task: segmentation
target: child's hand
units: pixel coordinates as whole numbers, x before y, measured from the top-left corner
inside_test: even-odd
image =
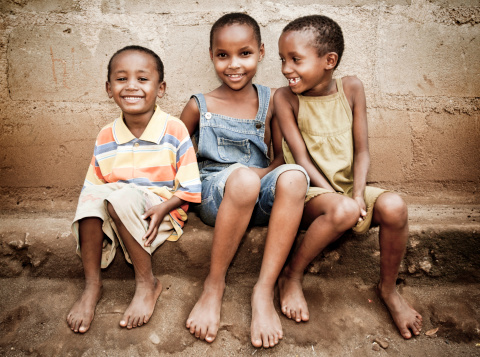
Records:
[[[156,237],[158,232],[158,228],[167,213],[164,208],[166,205],[160,204],[155,206],[154,206],[147,210],[142,217],[145,221],[146,220],[150,219],[148,229],[146,233],[141,239],[145,241],[144,246],[149,247]]]
[[[359,222],[363,221],[367,214],[366,209],[366,205],[363,197],[355,197],[354,200],[356,201],[360,208],[360,216],[358,220]]]

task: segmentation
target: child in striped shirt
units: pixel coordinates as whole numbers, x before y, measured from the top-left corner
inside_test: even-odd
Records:
[[[126,258],[134,267],[136,288],[134,296],[120,322],[121,326],[129,329],[148,323],[163,286],[152,273],[151,253],[166,240],[176,240],[181,236],[189,202],[201,202],[201,186],[195,153],[186,127],[180,120],[165,113],[156,104],[156,99],[164,95],[166,87],[163,77],[163,63],[153,51],[139,46],[128,46],[116,52],[109,61],[106,88],[109,97],[113,99],[122,111],[121,117],[103,128],[98,135],[93,155],[80,197],[72,229],[77,242],[77,253],[81,256],[85,275],[85,287],[82,295],[75,303],[67,317],[68,326],[75,332],[85,333],[89,328],[94,316],[95,308],[101,296],[102,286],[100,270],[110,264],[120,243]]]

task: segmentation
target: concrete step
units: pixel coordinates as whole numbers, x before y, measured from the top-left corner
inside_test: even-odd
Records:
[[[359,236],[349,234],[330,247],[309,266],[304,282],[304,289],[310,312],[310,322],[298,324],[282,316],[278,306],[278,291],[275,300],[285,337],[274,349],[256,349],[250,344],[251,293],[259,271],[267,228],[253,228],[248,230],[228,273],[218,337],[212,345],[191,336],[184,324],[202,289],[202,284],[208,269],[213,228],[204,225],[194,214],[190,214],[184,235],[177,243],[167,242],[153,255],[153,268],[164,287],[151,320],[147,325],[128,331],[119,327],[118,323],[134,292],[133,271],[120,254],[104,273],[104,290],[90,331],[83,335],[75,334],[69,330],[65,321],[68,311],[81,293],[83,285],[83,272],[80,259],[75,255],[75,244],[70,232],[72,210],[55,217],[50,213],[2,212],[0,216],[0,349],[0,356],[278,356],[377,356],[385,353],[396,356],[476,356],[480,350],[480,248],[480,205],[410,204],[410,238],[398,287],[402,294],[424,318],[422,335],[406,342],[399,334],[388,313],[374,291],[379,269],[378,229]],[[375,351],[375,338],[389,343],[385,351]],[[438,328],[436,334],[425,333]]]
[[[409,205],[410,237],[400,277],[431,278],[435,281],[480,282],[480,205],[422,205]],[[83,274],[81,262],[75,253],[75,244],[69,228],[74,212],[67,212],[55,217],[50,213],[29,213],[5,212],[0,215],[0,251],[1,277],[29,276],[55,278],[82,278]],[[379,249],[378,244],[378,229],[371,229],[368,233],[361,235],[347,234],[337,242],[325,250],[308,268],[308,272],[327,277],[358,276],[373,282],[378,276]],[[209,264],[213,228],[205,225],[194,213],[190,213],[184,235],[178,242],[166,242],[153,254],[153,272],[188,276],[201,279],[206,276]],[[230,268],[229,277],[249,275],[256,276],[260,268],[267,228],[255,227],[248,230]],[[105,278],[123,278],[132,276],[132,269],[125,261],[119,249],[114,262],[104,273]],[[304,233],[299,233],[297,242],[302,239]]]

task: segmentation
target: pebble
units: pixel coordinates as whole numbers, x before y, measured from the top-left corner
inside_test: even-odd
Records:
[[[151,334],[150,334],[149,338],[152,343],[156,345],[160,343],[160,337],[154,332]]]
[[[429,330],[424,334],[426,335],[432,337],[430,336],[434,336],[439,329],[438,327],[436,328],[434,328]]]
[[[375,341],[372,345],[372,350],[376,351],[380,351],[380,347]]]
[[[389,345],[387,341],[384,340],[379,338],[375,338],[374,342],[376,342],[381,348],[386,349],[387,349]]]

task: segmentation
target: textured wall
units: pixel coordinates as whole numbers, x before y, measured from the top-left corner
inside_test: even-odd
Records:
[[[0,191],[3,208],[49,209],[74,205],[88,165],[97,131],[117,116],[118,110],[105,94],[106,65],[112,53],[127,44],[139,44],[152,48],[162,57],[166,69],[167,95],[160,102],[164,109],[178,116],[191,93],[210,91],[218,85],[208,54],[208,33],[213,22],[224,13],[235,11],[248,12],[261,24],[267,55],[259,67],[256,82],[275,87],[286,85],[280,69],[277,47],[278,36],[285,23],[299,16],[320,13],[330,16],[342,26],[346,41],[346,52],[336,75],[356,75],[366,84],[370,145],[372,160],[369,181],[388,187],[395,187],[417,194],[451,188],[474,195],[480,187],[480,4],[478,0],[455,1],[399,0],[287,0],[267,1],[245,0],[222,2],[215,0],[187,1],[183,0],[0,0]]]

